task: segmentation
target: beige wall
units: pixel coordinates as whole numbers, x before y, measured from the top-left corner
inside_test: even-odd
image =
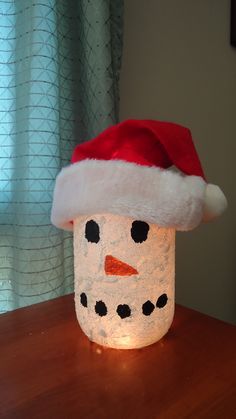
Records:
[[[173,121],[187,126],[191,129],[207,178],[212,182],[221,186],[229,200],[229,208],[222,218],[211,224],[203,225],[191,233],[178,233],[177,238],[176,286],[177,302],[230,322],[236,323],[236,199],[235,192],[236,150],[236,50],[229,45],[230,0],[142,0],[125,0],[125,25],[123,63],[121,78],[121,96],[120,119],[133,118],[149,118]]]

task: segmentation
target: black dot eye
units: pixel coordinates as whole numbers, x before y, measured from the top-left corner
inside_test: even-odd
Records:
[[[93,220],[91,220],[87,222],[85,228],[85,236],[88,241],[94,243],[98,243],[100,239],[99,228],[98,224]]]
[[[131,232],[131,236],[133,240],[137,243],[141,243],[147,239],[149,229],[149,225],[145,222],[141,221],[134,221],[132,224]]]

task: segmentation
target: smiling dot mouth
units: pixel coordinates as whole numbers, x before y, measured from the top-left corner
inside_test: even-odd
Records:
[[[111,255],[107,255],[105,259],[105,271],[106,275],[126,276],[138,275],[138,271],[135,268],[124,262],[116,258]]]
[[[145,316],[151,316],[155,309],[155,305],[158,310],[164,308],[168,302],[168,297],[166,293],[162,293],[157,299],[156,304],[150,300],[143,303],[142,308],[142,314]],[[132,317],[132,312],[133,308],[126,303],[122,302],[122,304],[119,304],[116,309],[116,312],[121,319],[124,319],[128,317]],[[109,314],[107,306],[104,301],[99,299],[94,306],[95,313],[101,317],[105,316]],[[83,291],[80,295],[80,302],[83,307],[86,308],[88,307],[88,301],[87,296]],[[104,338],[106,336],[103,334]]]

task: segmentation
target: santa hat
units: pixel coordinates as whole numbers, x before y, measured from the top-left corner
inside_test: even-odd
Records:
[[[172,123],[149,120],[127,120],[107,129],[95,138],[76,147],[72,157],[72,164],[61,171],[57,177],[55,186],[51,219],[53,224],[58,227],[69,230],[73,230],[73,220],[80,215],[89,215],[103,213],[117,214],[179,230],[189,230],[194,228],[202,221],[209,221],[220,215],[227,208],[227,202],[223,193],[218,186],[207,183],[189,130],[182,126]]]

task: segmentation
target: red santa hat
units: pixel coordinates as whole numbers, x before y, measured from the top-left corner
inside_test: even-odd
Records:
[[[57,177],[55,186],[51,219],[53,224],[58,227],[69,230],[73,230],[73,219],[81,215],[89,215],[103,213],[117,214],[156,224],[162,227],[169,227],[179,230],[190,230],[194,228],[202,221],[209,221],[220,215],[227,208],[227,202],[223,193],[218,186],[207,183],[190,132],[187,128],[173,123],[150,120],[127,120],[107,129],[95,138],[76,147],[72,157],[72,164],[61,171]]]

